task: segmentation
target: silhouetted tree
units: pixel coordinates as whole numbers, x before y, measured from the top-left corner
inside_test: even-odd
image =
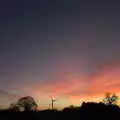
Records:
[[[26,111],[33,111],[37,110],[37,104],[33,98],[34,97],[28,96],[20,98],[17,102],[17,105],[21,108],[19,109],[23,108],[25,112]]]
[[[116,102],[118,101],[118,96],[114,95],[116,94],[110,95],[112,94],[108,93],[105,95],[105,98],[103,100],[104,103],[108,105],[112,105],[117,103]]]

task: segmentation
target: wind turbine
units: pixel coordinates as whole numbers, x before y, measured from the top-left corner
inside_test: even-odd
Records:
[[[57,99],[56,99],[52,97],[51,96],[51,101],[52,109],[53,111],[54,105],[54,101],[55,103]]]

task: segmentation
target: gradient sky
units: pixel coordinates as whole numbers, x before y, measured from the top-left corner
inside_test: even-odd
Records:
[[[85,99],[88,100],[88,99],[97,101],[103,95],[107,92],[115,93],[119,94],[120,92],[120,45],[120,3],[115,0],[45,0],[29,0],[29,2],[26,0],[0,0],[0,70],[0,107],[8,106],[11,102],[15,101],[21,96],[31,95],[36,99],[40,106],[40,108],[45,107],[49,107],[51,95],[59,97],[56,103],[56,107],[62,107],[67,106],[71,104],[80,104],[81,101]]]

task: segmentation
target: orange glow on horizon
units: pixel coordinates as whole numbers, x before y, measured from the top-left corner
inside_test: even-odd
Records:
[[[93,74],[85,78],[80,77],[82,78],[70,79],[69,77],[69,80],[56,82],[53,84],[48,84],[40,87],[40,89],[36,89],[36,91],[39,91],[41,88],[41,92],[39,92],[39,94],[43,93],[46,95],[52,94],[56,96],[59,96],[59,98],[64,99],[64,97],[67,98],[69,104],[73,104],[80,105],[81,102],[84,101],[92,101],[97,102],[102,101],[103,98],[105,94],[106,93],[108,92],[118,94],[120,93],[120,74],[120,64],[116,63],[118,64],[113,64],[110,66],[106,66],[104,67],[96,73]]]
[[[85,77],[81,76],[70,77],[70,76],[65,80],[61,80],[54,82],[43,84],[40,83],[34,84],[27,86],[23,86],[22,90],[28,95],[33,95],[38,102],[39,106],[42,108],[49,108],[50,103],[51,105],[51,99],[50,101],[51,95],[58,99],[57,100],[55,104],[55,105],[57,108],[61,108],[65,106],[74,105],[79,105],[84,101],[92,101],[97,102],[102,101],[103,98],[105,94],[106,93],[110,92],[110,93],[114,94],[114,93],[119,96],[120,94],[120,64],[116,63],[117,64],[112,64],[111,66],[107,66],[107,65],[103,67],[94,73]],[[65,78],[67,78],[66,75]],[[119,101],[118,104],[120,104]],[[59,80],[59,75],[58,78]]]

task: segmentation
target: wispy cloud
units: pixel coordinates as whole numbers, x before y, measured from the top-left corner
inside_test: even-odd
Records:
[[[2,90],[0,90],[0,95],[3,96],[14,99],[15,97],[15,99],[20,97],[20,95],[13,93],[12,94],[9,90],[9,92]]]
[[[111,64],[105,64],[96,70],[96,72],[92,73],[92,74],[85,77],[72,77],[68,79],[60,80],[60,79],[50,83],[51,82],[42,84],[41,83],[33,84],[26,85],[21,87],[21,94],[24,94],[24,90],[26,94],[34,96],[38,99],[48,104],[49,97],[52,95],[57,96],[66,101],[67,99],[69,104],[79,103],[81,98],[82,99],[91,98],[91,100],[98,100],[97,95],[101,99],[100,97],[102,96],[107,92],[115,93],[119,93],[120,91],[120,64],[116,62],[117,63]],[[11,96],[16,97],[16,95],[7,93],[8,92],[0,91],[0,94],[10,95]],[[17,91],[17,86],[16,89]],[[93,98],[96,97],[95,99]],[[61,102],[60,104],[62,104]],[[63,103],[64,105],[64,102]]]
[[[44,84],[43,86],[37,85],[36,86],[34,91],[38,92],[45,94],[52,94],[62,96],[88,96],[104,94],[107,92],[118,93],[120,92],[120,64],[116,63],[115,65],[115,63],[111,65],[110,64],[106,65],[103,66],[94,73],[93,73],[85,78],[70,79],[65,81],[60,81],[49,84]]]

